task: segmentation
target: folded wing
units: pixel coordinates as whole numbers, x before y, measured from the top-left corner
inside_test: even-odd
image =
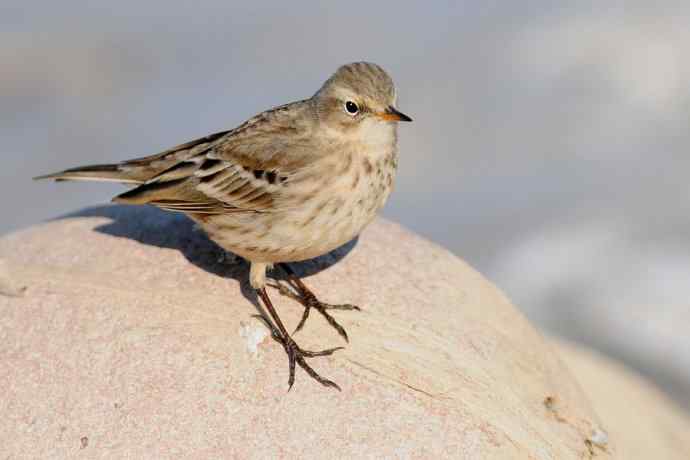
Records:
[[[269,212],[277,210],[276,203],[295,175],[313,161],[311,126],[301,112],[310,109],[304,101],[285,106],[279,107],[256,116],[237,128],[215,139],[187,149],[190,153],[169,163],[170,152],[129,162],[147,167],[152,163],[166,163],[167,167],[135,188],[116,197],[113,201],[136,204],[150,204],[169,210],[191,213],[212,214],[231,212]]]

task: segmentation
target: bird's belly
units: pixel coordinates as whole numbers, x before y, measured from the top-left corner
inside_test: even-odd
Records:
[[[388,173],[374,174],[360,179],[354,188],[352,178],[348,176],[334,181],[300,206],[278,212],[229,214],[214,216],[201,223],[211,238],[225,249],[254,262],[287,262],[305,260],[322,255],[348,242],[357,236],[383,206],[392,188],[392,171]]]

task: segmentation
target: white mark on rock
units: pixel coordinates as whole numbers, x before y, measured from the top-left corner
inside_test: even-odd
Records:
[[[595,445],[602,448],[608,444],[608,433],[603,430],[599,428],[594,428],[590,437],[589,440]]]
[[[256,355],[258,352],[258,345],[269,335],[269,331],[261,324],[257,323],[249,324],[241,321],[239,335],[246,340],[247,349],[252,355]]]
[[[587,447],[590,459],[595,455],[594,446],[605,451],[608,443],[608,436],[607,432],[600,428],[594,427],[591,431],[590,435],[586,438],[583,434],[584,443]],[[547,396],[543,402],[544,406],[552,413],[556,420],[562,423],[566,423],[571,425],[577,428],[577,424],[573,422],[571,418],[565,415],[558,407],[558,399],[554,396]]]

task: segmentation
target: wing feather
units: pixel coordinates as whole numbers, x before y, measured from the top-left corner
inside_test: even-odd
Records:
[[[289,178],[312,162],[316,154],[312,138],[311,105],[306,101],[300,101],[259,114],[233,130],[202,138],[150,157],[130,161],[125,164],[141,168],[157,168],[158,172],[143,184],[117,197],[115,201],[140,204],[146,203],[170,210],[184,212],[214,214],[229,212],[270,212],[278,210],[281,195],[290,184]]]

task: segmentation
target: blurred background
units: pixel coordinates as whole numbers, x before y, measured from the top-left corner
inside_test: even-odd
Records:
[[[378,62],[392,74],[398,86],[399,107],[416,121],[401,127],[400,179],[384,214],[450,249],[492,279],[531,319],[549,333],[585,343],[626,362],[655,381],[681,403],[690,409],[690,160],[690,3],[672,0],[609,2],[488,1],[424,2],[339,2],[327,6],[298,2],[169,1],[47,2],[4,0],[0,5],[0,208],[0,233],[9,232],[75,209],[107,201],[121,189],[115,185],[31,183],[31,176],[85,163],[109,162],[154,153],[186,140],[234,126],[263,109],[311,95],[339,64],[362,59]]]

